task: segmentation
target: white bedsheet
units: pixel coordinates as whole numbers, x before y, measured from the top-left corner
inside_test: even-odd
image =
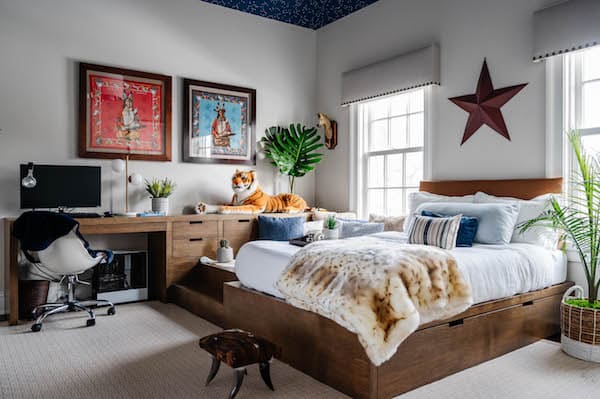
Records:
[[[457,261],[459,267],[472,288],[474,303],[479,303],[543,288],[566,281],[567,262],[565,254],[558,250],[550,250],[536,245],[520,243],[513,243],[508,245],[484,245],[476,244],[470,248],[456,248],[451,251]],[[286,242],[264,241],[254,241],[246,244],[240,249],[236,261],[235,270],[240,282],[245,286],[280,298],[284,298],[275,287],[275,283],[287,265],[291,256],[300,249]],[[406,234],[396,232],[385,232],[372,235],[385,239],[406,242]]]

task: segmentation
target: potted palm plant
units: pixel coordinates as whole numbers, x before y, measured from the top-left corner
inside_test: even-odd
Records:
[[[152,212],[158,213],[162,213],[166,215],[169,213],[169,198],[173,192],[176,186],[174,182],[167,178],[161,179],[154,178],[145,181],[145,188],[148,194],[150,195],[152,203]]]
[[[278,126],[268,128],[261,142],[265,156],[270,160],[272,165],[278,168],[280,173],[289,177],[289,192],[293,194],[294,188],[295,178],[303,176],[314,169],[315,165],[321,161],[323,155],[315,151],[322,147],[321,139],[315,127],[308,128],[299,124],[290,124],[289,129]]]
[[[587,294],[581,286],[571,287],[564,295],[561,305],[561,341],[563,350],[570,355],[588,361],[600,362],[600,302],[598,298],[600,283],[598,268],[600,261],[600,165],[597,159],[587,154],[582,147],[580,134],[575,131],[567,133],[578,168],[571,180],[572,184],[567,205],[561,205],[554,197],[551,201],[549,209],[537,218],[524,223],[521,227],[522,231],[540,225],[551,226],[561,231],[568,245],[572,245],[577,252],[586,277],[587,285]]]

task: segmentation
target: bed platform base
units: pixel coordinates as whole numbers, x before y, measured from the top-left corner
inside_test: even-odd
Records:
[[[295,368],[332,387],[354,398],[375,399],[390,398],[517,349],[539,340],[559,334],[560,303],[562,295],[573,283],[564,283],[541,290],[476,305],[461,314],[446,320],[429,323],[422,326],[405,341],[390,360],[378,367],[371,364],[356,336],[332,321],[316,314],[296,308],[279,299],[242,287],[239,282],[225,283],[224,298],[227,327],[248,330],[269,340],[282,348],[281,360]]]

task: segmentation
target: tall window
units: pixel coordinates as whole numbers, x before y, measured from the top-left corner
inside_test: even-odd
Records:
[[[390,215],[405,215],[407,207],[407,197],[410,192],[418,191],[418,186],[423,177],[425,131],[425,88],[411,91],[358,105],[358,126],[359,142],[357,146],[359,167],[357,183],[359,212],[364,216],[370,213]]]
[[[590,154],[600,158],[600,46],[588,50],[574,53],[565,56],[564,72],[565,92],[565,130],[577,129],[581,135],[584,149]],[[569,156],[569,152],[565,150],[565,176],[570,176],[575,167],[574,160]]]

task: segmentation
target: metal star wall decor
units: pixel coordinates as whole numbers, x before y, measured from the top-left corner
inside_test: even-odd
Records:
[[[500,108],[525,87],[527,83],[517,85],[494,90],[486,60],[484,61],[477,85],[476,93],[457,97],[450,98],[448,99],[464,110],[469,113],[469,115],[462,139],[461,146],[484,124],[488,126],[510,141],[511,139]]]

